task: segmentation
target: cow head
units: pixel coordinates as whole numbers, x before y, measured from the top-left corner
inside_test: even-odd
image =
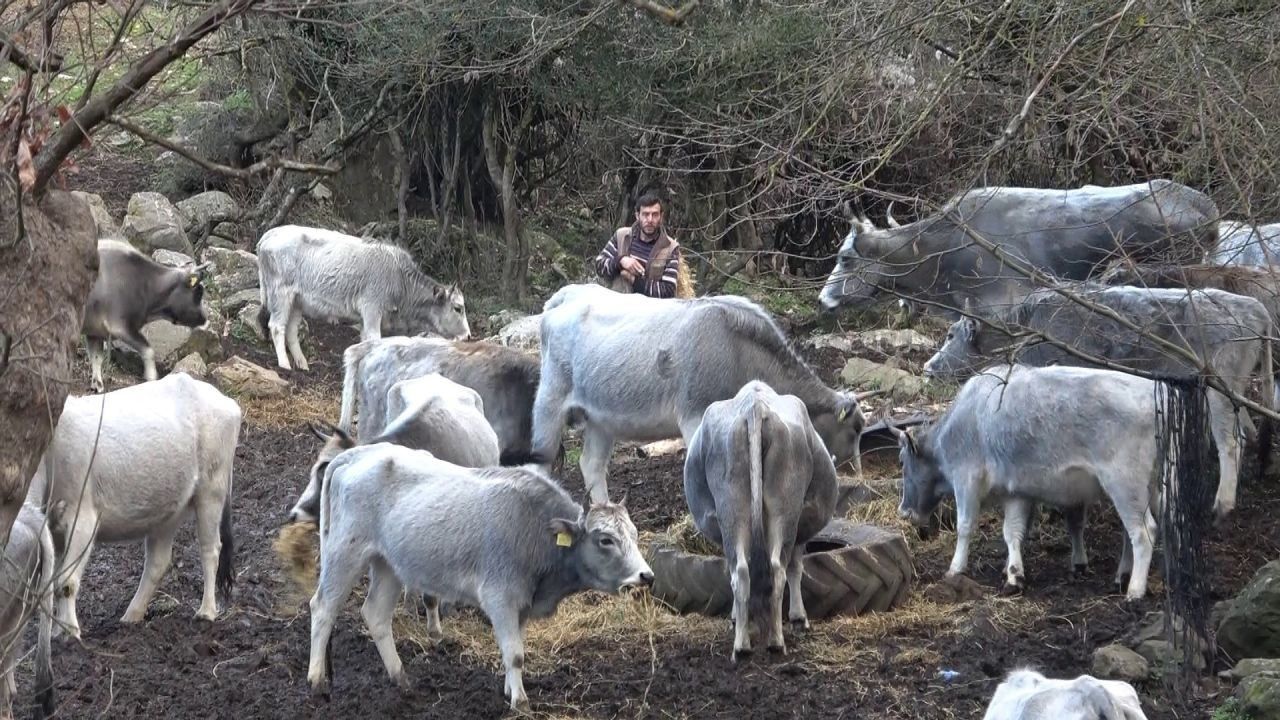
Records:
[[[982,330],[978,320],[970,317],[964,317],[952,324],[949,328],[942,345],[924,365],[923,372],[926,378],[933,379],[962,380],[974,374],[983,363],[983,356],[979,349],[979,334]]]
[[[855,458],[859,452],[861,435],[866,423],[859,401],[878,393],[878,390],[866,393],[853,394],[841,393],[832,411],[811,414],[811,420],[815,430],[823,441],[837,466]]]
[[[198,327],[204,325],[208,319],[203,306],[204,287],[203,282],[204,274],[211,263],[205,263],[191,268],[175,268],[167,274],[166,288],[161,291],[163,296],[159,300],[157,315],[173,323],[190,327]]]
[[[875,235],[879,232],[865,216],[852,217],[852,225],[838,252],[836,265],[826,282],[819,296],[820,308],[823,312],[832,312],[843,306],[866,304],[876,299],[885,283],[891,283],[893,277],[885,273],[874,253]]]
[[[331,426],[324,427],[311,423],[309,427],[312,433],[322,440],[324,444],[310,470],[308,484],[288,515],[291,522],[318,522],[320,492],[323,475],[329,464],[342,452],[355,446],[355,441],[341,429]]]
[[[553,542],[565,552],[571,554],[571,561],[586,586],[599,591],[614,593],[633,587],[652,584],[653,572],[642,556],[637,542],[637,531],[624,505],[625,499],[619,503],[592,504],[577,520],[555,519],[550,524],[548,542]]]
[[[898,514],[920,528],[927,526],[934,511],[951,488],[929,446],[929,428],[925,426],[914,433],[889,426],[898,438],[903,475],[901,500]]]
[[[465,302],[461,289],[456,286],[433,285],[417,303],[403,310],[401,319],[409,331],[418,331],[425,328],[446,339],[452,340],[469,338],[471,332],[466,314]]]

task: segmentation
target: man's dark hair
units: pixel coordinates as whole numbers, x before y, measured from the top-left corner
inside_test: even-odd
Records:
[[[658,194],[652,191],[646,191],[637,199],[635,207],[637,212],[642,208],[654,205],[662,205],[662,201]]]

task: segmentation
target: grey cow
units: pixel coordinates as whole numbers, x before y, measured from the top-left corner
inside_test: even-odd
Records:
[[[974,189],[950,198],[939,213],[905,225],[879,230],[864,218],[857,219],[840,249],[837,262],[820,295],[820,306],[829,312],[843,306],[865,306],[884,296],[901,295],[954,318],[967,299],[980,314],[1009,305],[1033,289],[1033,284],[973,240],[966,227],[1021,262],[1063,279],[1084,280],[1119,255],[1142,261],[1154,259],[1192,263],[1216,245],[1218,210],[1210,198],[1191,188],[1162,178],[1145,183],[1106,188],[1050,189],[991,187]]]
[[[144,363],[144,378],[149,381],[157,379],[154,352],[141,332],[142,327],[152,320],[161,319],[189,327],[197,327],[208,323],[202,303],[204,291],[202,275],[209,263],[189,268],[174,268],[155,262],[126,243],[114,240],[98,240],[99,271],[84,308],[81,332],[85,333],[92,374],[91,389],[96,393],[105,389],[102,370],[109,340],[117,337],[139,353]]]
[[[816,430],[838,465],[858,457],[860,435],[865,421],[858,400],[869,396],[844,393],[828,388],[794,352],[772,318],[756,304],[735,295],[682,300],[649,298],[638,294],[618,294],[595,284],[563,287],[545,303],[541,327],[542,370],[534,411],[534,453],[546,461],[552,456],[571,417],[585,422],[580,466],[593,502],[607,500],[606,470],[613,444],[618,440],[655,441],[681,436],[687,447],[709,404],[731,398],[750,380],[763,380],[778,392],[795,395],[803,401]]]
[[[1267,268],[1280,263],[1280,223],[1275,223],[1256,226],[1237,221],[1224,221],[1219,224],[1220,241],[1212,252],[1206,254],[1205,262],[1216,265],[1237,266],[1249,266]]]
[[[689,446],[684,467],[684,490],[694,522],[703,535],[723,548],[734,596],[733,614],[735,629],[733,658],[750,651],[749,620],[756,619],[760,628],[768,627],[768,648],[785,652],[782,621],[783,591],[790,586],[790,622],[807,628],[809,624],[801,592],[805,543],[829,523],[836,500],[836,468],[811,422],[803,401],[792,395],[779,395],[762,382],[749,382],[732,399],[713,402],[707,408]]]
[[[1026,669],[1012,671],[996,690],[981,720],[1147,720],[1135,690],[1129,683],[1115,680],[1099,680],[1086,674],[1072,679],[1050,679],[1037,672]]]
[[[465,467],[489,467],[498,465],[500,458],[498,439],[485,417],[481,398],[476,390],[457,384],[436,372],[421,377],[395,383],[387,394],[392,420],[375,434],[362,434],[363,444],[386,442],[431,452],[436,458]],[[318,516],[320,478],[332,458],[357,444],[341,428],[333,428],[331,434],[326,434],[313,426],[313,432],[325,442],[311,470],[306,488],[290,512],[291,521],[315,521]]]
[[[1088,564],[1083,538],[1088,507],[1106,496],[1113,502],[1125,530],[1118,582],[1131,570],[1127,598],[1143,598],[1153,550],[1154,519],[1150,510],[1160,472],[1155,423],[1155,381],[1110,370],[1061,366],[1037,368],[996,364],[983,370],[963,386],[950,409],[936,423],[919,430],[898,431],[903,475],[900,515],[923,526],[944,496],[954,495],[957,512],[956,548],[946,576],[961,574],[967,566],[970,541],[985,497],[992,496],[1004,504],[1004,538],[1007,544],[1006,589],[1021,588],[1024,576],[1021,547],[1033,501],[1063,509],[1071,539],[1073,567]]]
[[[27,622],[34,618],[37,624],[37,641],[35,659],[36,678],[34,685],[37,702],[33,715],[37,720],[54,713],[54,694],[51,652],[54,582],[56,559],[52,540],[44,513],[32,503],[23,503],[3,551],[3,565],[0,569],[0,646],[3,650],[0,669],[0,719],[13,720],[12,703],[16,692],[15,671],[21,655],[18,651]]]
[[[405,686],[406,681],[392,635],[392,615],[403,588],[479,608],[489,618],[502,653],[505,670],[504,690],[514,710],[529,705],[522,681],[525,623],[553,614],[564,597],[588,589],[614,593],[631,586],[652,584],[653,575],[637,547],[637,532],[623,505],[593,505],[585,510],[549,477],[528,468],[465,469],[436,459],[429,453],[380,442],[351,449],[334,460],[324,475],[320,519],[320,578],[311,603],[311,646],[308,680],[314,692],[327,693],[331,679],[326,654],[334,622],[354,584],[368,570],[371,581],[361,613],[392,681]]]
[[[390,337],[350,345],[344,353],[344,374],[341,413],[338,428],[350,433],[358,406],[360,435],[370,437],[379,434],[392,417],[388,412],[388,394],[392,386],[401,381],[435,372],[480,394],[485,416],[498,436],[502,465],[520,464],[530,459],[532,410],[539,379],[538,357],[514,349],[488,342],[457,341],[424,337]]]
[[[1063,284],[1059,288],[1120,315],[1147,333],[1195,354],[1234,392],[1247,394],[1250,378],[1258,372],[1263,381],[1265,403],[1274,397],[1272,353],[1273,322],[1264,306],[1255,299],[1213,289],[1189,290],[1105,287],[1089,283]],[[999,324],[1016,333],[1037,332],[1095,358],[1159,375],[1193,375],[1195,365],[1116,321],[1096,313],[1049,287],[1033,292],[1000,319]],[[924,365],[925,376],[956,379],[968,376],[977,368],[1006,354],[1015,344],[1007,331],[966,317],[950,326],[942,347]],[[1254,425],[1243,408],[1236,410],[1226,395],[1210,389],[1208,399],[1212,433],[1219,451],[1220,479],[1214,510],[1222,518],[1234,508],[1240,459],[1240,443],[1236,423],[1252,434]],[[1038,366],[1054,364],[1101,367],[1050,342],[1034,340],[1012,351],[1015,362]]]
[[[298,329],[303,316],[331,321],[362,322],[361,340],[378,339],[385,328],[396,335],[427,330],[449,338],[463,338],[470,334],[461,290],[444,286],[422,273],[408,252],[391,244],[358,238],[330,230],[290,225],[273,228],[264,234],[258,245],[261,306],[258,319],[264,334],[272,338],[280,368],[291,369],[285,346],[299,370],[309,369],[299,344]]]

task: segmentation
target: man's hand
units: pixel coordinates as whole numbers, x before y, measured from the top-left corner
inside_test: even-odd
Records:
[[[627,256],[620,259],[619,264],[623,271],[629,271],[633,276],[637,276],[643,272],[643,264],[632,256]]]
[[[637,275],[628,270],[622,270],[619,275],[629,284],[634,284],[635,279]]]

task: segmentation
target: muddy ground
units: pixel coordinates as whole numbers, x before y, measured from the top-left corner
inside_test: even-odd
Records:
[[[974,602],[942,607],[923,599],[923,591],[940,579],[950,558],[953,534],[925,544],[910,535],[921,576],[910,604],[892,617],[817,622],[807,636],[788,636],[791,652],[783,658],[760,654],[736,666],[729,659],[731,640],[727,622],[649,614],[655,632],[600,623],[557,643],[531,640],[525,683],[536,714],[551,717],[614,718],[979,718],[1000,677],[1014,666],[1031,665],[1057,677],[1088,672],[1092,650],[1129,634],[1145,612],[1160,607],[1162,585],[1153,571],[1152,596],[1129,607],[1110,582],[1118,559],[1118,523],[1109,509],[1096,513],[1087,535],[1093,570],[1078,581],[1068,574],[1069,547],[1057,521],[1042,522],[1025,546],[1029,587],[1023,597],[995,598],[1004,559],[998,513],[986,514],[969,570],[990,596]],[[399,717],[486,718],[503,716],[502,679],[492,637],[469,610],[445,619],[447,637],[438,645],[421,644],[399,634],[398,646],[415,689],[405,695],[389,684],[352,600],[334,635],[335,689],[331,700],[309,698],[306,677],[310,623],[304,601],[292,599],[271,545],[318,446],[300,417],[286,418],[284,427],[263,427],[281,416],[250,412],[236,454],[234,498],[237,580],[234,602],[214,624],[193,619],[201,588],[198,556],[191,527],[183,528],[175,547],[174,562],[144,623],[130,627],[117,622],[136,587],[142,563],[142,544],[97,547],[89,564],[78,606],[84,642],[54,641],[59,718],[161,718]],[[1265,562],[1280,556],[1280,496],[1274,483],[1243,482],[1238,513],[1210,539],[1214,571],[1213,601],[1231,596]],[[662,530],[684,512],[680,455],[638,460],[629,449],[614,454],[610,485],[615,495],[626,487],[634,520],[642,530]],[[350,329],[318,326],[308,341],[313,370],[308,374],[281,372],[309,397],[338,398],[341,349],[357,336]],[[1160,681],[1138,684],[1151,720],[1206,717],[1230,689],[1210,679],[1187,708],[1173,709]],[[249,345],[228,336],[228,350],[270,367],[272,359],[265,345]],[[578,613],[635,603],[639,600],[596,596],[573,606]],[[31,668],[25,663],[18,678],[23,705],[30,699]],[[582,496],[581,477],[574,467],[563,480],[574,496]],[[942,668],[960,673],[950,683],[939,679]],[[891,477],[892,462],[872,464]]]

